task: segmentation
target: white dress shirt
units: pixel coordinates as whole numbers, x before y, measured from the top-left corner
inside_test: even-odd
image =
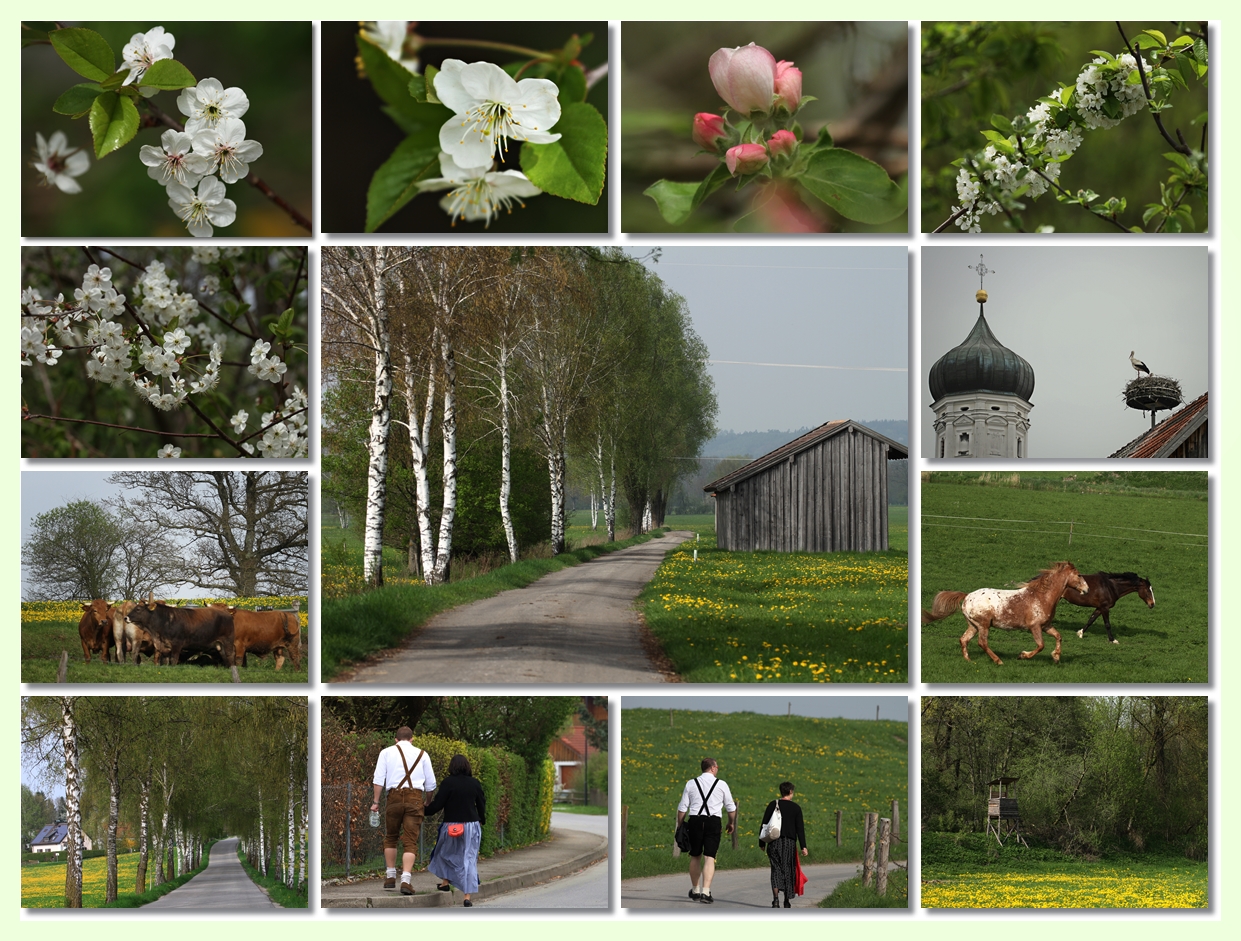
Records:
[[[433,791],[436,787],[436,780],[429,756],[424,751],[415,768],[414,762],[421,750],[408,741],[401,741],[381,751],[378,759],[373,778],[373,784],[379,785],[389,790],[400,785],[405,776],[405,767],[398,749],[405,754],[405,763],[412,769],[408,786],[426,791]]]
[[[705,772],[697,778],[687,781],[677,809],[688,818],[698,814],[703,802],[697,786],[701,786],[702,795],[707,795],[710,791],[705,815],[721,816],[721,809],[726,810],[730,813],[735,812],[737,808],[727,784],[721,778],[712,793],[710,788],[718,780],[713,773]]]

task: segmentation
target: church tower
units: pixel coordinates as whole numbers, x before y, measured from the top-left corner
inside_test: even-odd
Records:
[[[979,264],[970,268],[979,274],[980,287],[976,294],[979,310],[978,318],[972,330],[962,343],[949,351],[932,366],[929,376],[935,435],[934,458],[1025,458],[1029,456],[1028,443],[1032,394],[1035,382],[1034,371],[1026,360],[1001,344],[992,331],[983,311],[989,295],[981,288],[986,274],[993,272],[984,265],[981,254]]]

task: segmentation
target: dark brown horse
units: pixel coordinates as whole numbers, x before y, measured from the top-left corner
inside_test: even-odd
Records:
[[[988,633],[990,628],[1030,630],[1036,644],[1035,650],[1020,653],[1022,660],[1031,658],[1044,649],[1043,632],[1050,634],[1057,641],[1051,658],[1059,663],[1061,648],[1061,635],[1051,624],[1057,604],[1069,584],[1084,592],[1088,587],[1086,581],[1071,563],[1062,561],[1047,569],[1017,590],[979,589],[971,593],[943,591],[936,594],[931,612],[923,611],[922,624],[930,623],[947,617],[960,608],[969,626],[960,639],[963,657],[969,661],[967,642],[977,634],[980,647],[999,666],[1003,661],[988,647]]]
[[[1153,608],[1155,604],[1152,587],[1148,579],[1139,576],[1132,572],[1118,573],[1101,572],[1084,576],[1089,590],[1082,592],[1070,586],[1065,588],[1063,599],[1075,605],[1095,608],[1084,627],[1077,632],[1079,638],[1084,637],[1084,633],[1096,619],[1102,615],[1109,641],[1114,644],[1120,643],[1114,638],[1110,622],[1109,611],[1124,595],[1136,592],[1149,608]]]

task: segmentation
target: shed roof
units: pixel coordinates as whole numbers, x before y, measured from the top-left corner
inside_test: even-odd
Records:
[[[1139,437],[1131,441],[1109,456],[1116,458],[1156,458],[1169,456],[1189,438],[1208,418],[1208,393],[1204,394],[1169,416]]]
[[[705,492],[714,492],[729,487],[787,459],[833,436],[852,428],[888,445],[889,449],[888,460],[908,459],[906,447],[854,420],[845,419],[830,421],[703,487]]]

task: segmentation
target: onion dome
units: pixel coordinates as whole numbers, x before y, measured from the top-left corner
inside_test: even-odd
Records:
[[[965,341],[941,357],[931,368],[929,382],[932,397],[936,402],[947,395],[959,393],[984,392],[1014,395],[1028,402],[1034,390],[1035,380],[1033,368],[1025,359],[1001,344],[992,332],[985,318],[981,303],[985,301],[985,294],[981,292],[979,318]]]

